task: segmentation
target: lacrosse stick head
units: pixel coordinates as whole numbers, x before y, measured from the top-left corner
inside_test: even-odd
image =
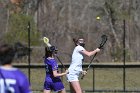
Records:
[[[51,43],[50,45],[49,40],[47,37],[43,37],[43,39],[44,43],[48,46],[46,47],[51,47]]]
[[[99,49],[103,48],[103,47],[107,40],[107,36],[106,35],[102,35],[101,38],[101,42],[99,48]]]

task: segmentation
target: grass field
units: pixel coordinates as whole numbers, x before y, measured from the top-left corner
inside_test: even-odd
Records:
[[[123,69],[121,68],[95,68],[94,71],[94,77],[93,75],[93,71],[91,68],[88,72],[88,73],[83,80],[80,80],[81,85],[83,90],[94,90],[92,89],[99,90],[123,90]],[[140,88],[140,78],[139,80],[140,74],[140,68],[126,68],[126,79],[125,77],[126,90],[139,90]],[[38,69],[31,69],[31,81],[32,89],[35,90],[41,90],[39,91],[34,91],[34,93],[42,93],[43,86],[43,82],[45,77],[45,70],[44,68],[40,68]],[[69,90],[69,84],[66,79],[66,77],[62,77],[63,82],[66,88],[66,90]],[[28,76],[28,69],[20,69],[25,72]],[[99,92],[95,92],[93,93],[97,93]],[[102,93],[106,93],[108,92],[104,92]],[[86,93],[88,93],[87,91]],[[111,93],[110,91],[109,93]],[[116,91],[115,93],[117,93]],[[119,93],[121,93],[120,91]],[[129,93],[131,93],[130,91]],[[132,93],[134,93],[133,91]]]

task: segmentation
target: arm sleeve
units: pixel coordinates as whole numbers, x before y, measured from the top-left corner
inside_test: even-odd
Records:
[[[77,49],[78,52],[85,50],[86,49],[81,46],[78,46]]]

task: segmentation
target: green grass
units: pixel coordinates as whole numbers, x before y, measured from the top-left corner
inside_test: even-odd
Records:
[[[83,80],[80,79],[81,86],[83,90],[91,90],[93,89],[93,85],[95,86],[94,89],[99,90],[123,90],[123,69],[121,68],[95,68],[94,71],[95,75],[94,73],[94,79],[93,76],[93,70],[91,69],[89,70],[87,75],[85,76]],[[140,68],[127,68],[126,71],[126,90],[139,90],[140,88],[140,78],[139,80],[140,74],[139,75],[140,71]],[[45,69],[43,68],[39,68],[41,69],[31,69],[31,81],[32,89],[35,90],[43,90],[43,84],[45,76]],[[62,78],[63,82],[66,88],[66,90],[69,90],[69,83],[67,81],[65,76],[63,77]],[[22,69],[23,72],[27,74],[28,69]],[[36,93],[42,93],[38,91],[39,92],[33,92]],[[93,79],[95,80],[93,83]],[[97,93],[99,92],[95,92],[93,93]],[[105,93],[107,93],[106,91]],[[109,93],[111,93],[110,91]],[[115,93],[117,93],[116,91]]]

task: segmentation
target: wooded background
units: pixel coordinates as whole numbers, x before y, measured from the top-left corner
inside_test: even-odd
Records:
[[[22,45],[28,46],[28,31],[27,27],[29,21],[31,24],[31,46],[32,50],[31,57],[32,62],[41,62],[44,54],[44,49],[45,45],[41,39],[45,36],[49,38],[52,45],[57,46],[58,50],[58,54],[60,58],[63,62],[71,62],[71,56],[73,49],[75,46],[73,42],[73,38],[83,37],[86,42],[86,50],[92,50],[98,47],[101,35],[105,34],[108,36],[108,40],[103,51],[98,55],[97,59],[102,62],[118,62],[123,61],[123,40],[124,26],[123,19],[126,23],[126,36],[125,41],[126,49],[126,61],[131,62],[140,62],[140,22],[140,0],[0,0],[0,38],[0,42],[6,42],[14,44],[17,42],[24,44]],[[92,58],[86,58],[85,61],[90,61]],[[98,16],[100,16],[100,20],[95,19]],[[20,61],[27,58],[24,56]]]

